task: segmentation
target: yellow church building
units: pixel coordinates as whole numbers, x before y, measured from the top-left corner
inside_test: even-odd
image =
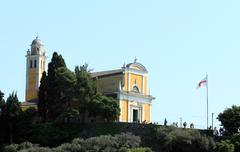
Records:
[[[121,111],[119,119],[120,122],[144,122],[148,123],[151,122],[151,115],[152,101],[154,98],[150,95],[148,87],[148,72],[146,68],[140,63],[135,59],[135,61],[126,65],[119,69],[106,71],[96,72],[92,73],[92,77],[96,80],[97,91],[107,96],[111,96],[117,98],[119,102],[119,104]]]
[[[133,63],[126,64],[121,68],[114,70],[95,72],[91,74],[92,78],[96,81],[97,92],[98,92],[104,95],[109,96],[116,98],[119,102],[120,110],[121,110],[118,122],[144,122],[148,123],[151,122],[151,115],[152,101],[154,98],[150,95],[148,85],[148,72],[146,68],[140,63],[135,59]],[[31,50],[27,50],[26,61],[26,84],[25,101],[27,101],[22,104],[22,108],[36,105],[38,96],[37,96],[41,78],[42,74],[45,69],[47,61],[46,53],[42,41],[37,37],[31,42]]]

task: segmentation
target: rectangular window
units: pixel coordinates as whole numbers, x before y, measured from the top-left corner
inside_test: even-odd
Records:
[[[33,66],[32,60],[30,60],[30,68],[32,68],[32,64]]]
[[[35,69],[37,66],[37,62],[38,61],[34,60],[34,65]]]

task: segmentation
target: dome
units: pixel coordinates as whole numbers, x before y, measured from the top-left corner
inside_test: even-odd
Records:
[[[31,48],[31,55],[35,55],[42,54],[45,52],[43,47],[44,47],[42,42],[38,37],[38,36],[32,41]]]
[[[39,45],[39,46],[43,45],[42,41],[38,38],[38,36],[33,40],[31,45]]]

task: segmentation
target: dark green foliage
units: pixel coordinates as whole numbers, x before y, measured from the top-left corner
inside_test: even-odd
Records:
[[[6,128],[6,125],[4,125],[6,122],[4,118],[3,111],[5,108],[6,104],[3,98],[4,97],[4,93],[0,91],[0,124],[3,124],[1,125],[0,126],[0,145],[3,143],[7,142],[5,141],[6,137],[6,130],[5,132]],[[1,147],[0,149],[1,151]]]
[[[223,113],[221,113],[218,115],[218,119],[221,123],[222,127],[223,125],[225,129],[231,134],[237,133],[238,131],[239,126],[240,128],[240,106],[236,106],[234,105],[230,108],[228,108],[223,111]]]
[[[62,105],[59,100],[59,91],[60,93],[58,86],[59,84],[57,80],[57,69],[62,67],[65,68],[66,68],[66,65],[64,60],[61,55],[59,55],[55,52],[54,52],[50,63],[48,65],[47,85],[47,98],[46,96],[47,104],[47,114],[49,119],[54,119],[59,116],[60,112],[60,108],[62,108]]]
[[[63,122],[65,123],[74,122],[78,122],[79,120],[79,111],[77,109],[69,108],[67,109],[57,118],[55,122],[59,123]]]
[[[38,96],[39,101],[38,102],[38,114],[42,117],[45,122],[47,118],[47,105],[48,107],[47,102],[47,75],[45,71],[44,71],[42,75],[42,77],[40,83],[39,91]]]
[[[65,111],[70,107],[74,92],[74,87],[76,82],[76,78],[73,72],[72,72],[68,69],[67,68],[64,60],[61,55],[59,55],[55,52],[54,51],[51,61],[48,66],[48,73],[47,75],[45,71],[42,76],[41,83],[39,89],[39,97],[38,110],[39,114],[43,119],[45,121],[49,119],[50,120],[54,120]]]
[[[230,141],[229,140],[225,140],[224,142],[224,140],[220,142],[218,142],[216,143],[216,147],[214,151],[217,152],[234,152],[234,145],[230,143]],[[236,152],[238,152],[237,150]]]
[[[181,129],[172,127],[162,127],[158,129],[157,129],[155,142],[157,144],[155,148],[156,151],[171,152],[208,152],[214,149],[215,143],[212,139],[202,135],[196,130],[185,129]]]
[[[82,122],[85,122],[85,115],[87,111],[89,102],[91,101],[93,96],[95,95],[96,91],[95,84],[92,78],[91,77],[90,71],[88,69],[88,65],[86,64],[82,66],[76,66],[75,69],[75,73],[77,81],[76,83],[75,90],[75,102],[78,108],[80,113],[82,116]]]
[[[2,118],[3,111],[6,105],[6,104],[3,98],[4,97],[4,93],[3,92],[2,93],[0,89],[0,121],[2,121],[3,117]]]
[[[8,135],[9,143],[11,143],[13,142],[14,132],[16,127],[17,127],[16,125],[20,115],[22,112],[20,105],[20,103],[18,99],[17,94],[13,92],[14,93],[10,94],[6,101],[6,104],[3,110],[2,114],[6,124],[7,124]]]
[[[119,117],[120,113],[120,108],[117,100],[111,97],[108,97],[97,94],[93,98],[89,103],[89,107],[88,110],[90,115],[94,117],[99,116],[101,116],[106,119],[112,121],[114,121]]]
[[[56,79],[55,79],[57,83],[56,86],[58,88],[56,92],[54,93],[58,95],[58,101],[55,106],[56,106],[55,113],[57,113],[58,116],[68,109],[68,108],[72,108],[72,103],[74,92],[74,87],[76,82],[76,78],[73,72],[72,72],[68,69],[64,67],[63,67],[56,69]]]
[[[4,93],[0,90],[0,102],[4,101],[3,96],[4,98]]]
[[[231,139],[230,141],[234,146],[235,152],[240,152],[240,133],[236,134],[234,134]]]

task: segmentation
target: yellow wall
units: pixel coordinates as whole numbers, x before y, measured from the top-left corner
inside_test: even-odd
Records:
[[[150,108],[151,105],[149,104],[145,104],[143,105],[144,107],[144,118],[148,124],[149,122],[150,124],[150,111],[151,113]]]
[[[135,74],[131,74],[130,77],[130,91],[132,91],[132,89],[135,84],[135,80],[136,80],[136,84],[139,88],[139,90],[142,94],[142,76],[140,75]]]
[[[115,92],[118,91],[119,87],[119,82],[121,79],[122,75],[115,75],[117,76],[112,76],[100,78],[96,81],[97,91],[101,93]]]
[[[121,107],[120,105],[121,109],[121,113],[120,118],[121,116],[121,122],[127,122],[128,118],[128,101],[124,100],[121,100],[120,104],[121,102]]]
[[[148,82],[147,79],[148,79],[145,75],[144,77],[144,95],[148,95],[148,88],[147,90],[148,86]]]
[[[126,72],[124,76],[124,84],[125,82],[123,90],[125,91],[129,91],[128,88],[128,73]]]
[[[28,89],[26,91],[26,101],[37,98],[36,82],[37,81],[36,78],[36,69],[29,69],[29,74],[28,72],[29,78],[28,76],[29,80],[28,78],[29,85],[28,83]]]

